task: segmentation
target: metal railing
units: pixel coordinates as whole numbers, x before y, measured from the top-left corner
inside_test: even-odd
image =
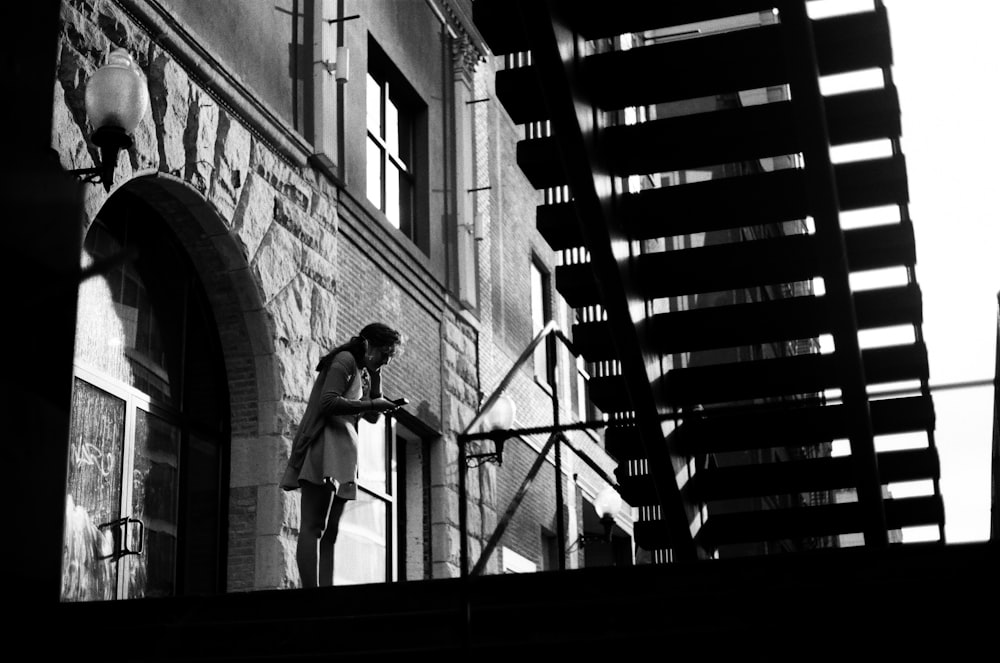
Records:
[[[561,423],[558,377],[558,354],[555,350],[555,342],[560,341],[573,356],[578,356],[572,342],[562,331],[554,320],[550,320],[535,336],[522,352],[467,426],[457,437],[458,449],[458,468],[460,547],[460,564],[462,577],[480,575],[502,537],[550,452],[554,453],[556,504],[556,535],[558,546],[559,570],[565,569],[566,553],[566,528],[563,515],[562,446],[566,446],[608,484],[617,490],[617,481],[588,455],[572,444],[564,434],[569,431],[597,430],[608,425],[605,420]],[[469,566],[467,472],[471,464],[492,461],[502,463],[503,445],[507,439],[545,433],[550,434],[483,549],[470,573]],[[512,382],[518,371],[533,355],[542,342],[548,343],[546,367],[552,398],[552,425],[520,428],[480,430],[487,414]],[[469,454],[467,447],[470,443],[491,439],[494,444],[494,452]]]

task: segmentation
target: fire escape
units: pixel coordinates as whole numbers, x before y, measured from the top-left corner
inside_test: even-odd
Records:
[[[517,163],[532,186],[545,193],[535,221],[549,244],[566,257],[556,272],[556,288],[579,314],[570,336],[591,367],[590,397],[609,418],[605,446],[618,460],[621,495],[640,511],[634,540],[658,562],[708,559],[727,546],[861,534],[866,548],[886,548],[895,529],[935,525],[944,541],[926,348],[921,339],[921,294],[914,276],[915,251],[904,158],[899,149],[900,111],[891,76],[892,60],[887,13],[879,2],[873,11],[821,19],[809,18],[805,2],[730,0],[687,3],[475,0],[474,21],[495,54],[506,58],[496,77],[497,98],[526,135],[517,145]],[[824,97],[820,77],[880,68],[884,86]],[[628,187],[627,179],[724,166],[724,176],[668,186]],[[834,164],[831,148],[874,140],[889,141],[893,152],[886,156]],[[906,284],[863,290],[852,287],[851,274],[889,268],[905,269]],[[889,206],[899,209],[898,222],[843,228],[843,213]],[[909,325],[913,337],[899,344],[862,348],[858,331]],[[610,121],[627,109],[685,105],[697,110],[626,123]],[[894,500],[883,490],[889,483],[931,480],[934,494]],[[876,436],[925,434],[924,445],[890,452],[876,449]],[[795,453],[775,463],[773,449],[806,450],[846,439],[849,454]],[[743,29],[699,31],[696,26],[755,15],[769,19]],[[721,292],[758,293],[712,306],[680,305]],[[738,103],[741,91],[784,90],[784,94],[759,105]],[[693,246],[677,239],[703,233],[737,239]],[[811,500],[807,497],[837,491],[856,494],[856,501]],[[688,102],[705,98],[738,100],[699,111]],[[638,46],[626,49],[607,47],[623,35],[638,35]],[[744,167],[784,158],[793,168]],[[731,508],[775,497],[768,508]],[[755,462],[715,462],[741,452]],[[832,338],[832,348],[817,351],[820,337]],[[784,348],[747,357],[747,349]],[[820,282],[822,292],[804,285]]]

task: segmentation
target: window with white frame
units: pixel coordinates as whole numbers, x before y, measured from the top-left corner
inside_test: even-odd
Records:
[[[367,128],[366,163],[366,192],[368,200],[384,214],[389,223],[421,247],[426,247],[426,238],[420,237],[417,215],[416,138],[418,117],[422,114],[415,94],[378,46],[370,39],[369,44],[369,68],[366,78],[366,124]]]
[[[375,423],[359,420],[358,467],[358,498],[346,505],[335,547],[335,585],[384,583],[405,580],[418,580],[430,577],[430,569],[426,562],[430,533],[426,510],[429,498],[425,448],[422,438],[410,427],[393,416],[383,416]]]
[[[533,337],[539,333],[551,317],[550,288],[550,274],[543,264],[533,257],[530,264],[531,309],[532,321],[532,333]],[[543,384],[548,384],[548,351],[550,344],[547,340],[539,344],[534,353],[533,363],[535,380]]]
[[[503,570],[504,573],[532,573],[538,570],[537,564],[528,558],[505,546],[502,548]]]
[[[394,492],[392,428],[393,419],[382,417],[376,423],[370,423],[363,420],[359,422],[358,466],[359,470],[357,499],[346,505],[335,547],[335,585],[390,582],[395,564],[392,555],[394,540]]]

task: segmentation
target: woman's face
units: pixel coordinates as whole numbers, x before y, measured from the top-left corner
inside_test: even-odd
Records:
[[[372,345],[367,356],[369,370],[378,370],[382,367],[390,363],[397,350],[397,345],[385,346],[376,346]]]

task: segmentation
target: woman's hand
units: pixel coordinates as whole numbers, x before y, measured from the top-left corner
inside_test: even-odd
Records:
[[[383,397],[380,397],[371,399],[371,410],[373,411],[382,413],[391,411],[397,409],[399,405]]]

